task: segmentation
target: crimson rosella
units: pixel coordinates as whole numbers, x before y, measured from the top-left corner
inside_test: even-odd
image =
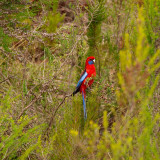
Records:
[[[82,93],[83,103],[84,115],[84,119],[88,118],[87,117],[86,106],[85,97],[86,93],[86,89],[91,86],[94,80],[93,77],[97,76],[96,75],[96,70],[94,65],[95,61],[95,59],[92,55],[91,57],[88,57],[86,61],[85,68],[85,69],[82,74],[79,81],[78,82],[78,83],[75,90],[72,95],[74,96],[75,94],[79,92]]]

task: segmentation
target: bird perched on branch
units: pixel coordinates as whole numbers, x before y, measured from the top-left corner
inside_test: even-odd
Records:
[[[95,61],[95,57],[91,56],[92,57],[88,57],[86,61],[85,68],[85,69],[82,74],[79,81],[78,82],[78,83],[75,90],[72,94],[73,96],[77,93],[79,92],[82,93],[83,103],[84,115],[84,119],[88,118],[87,117],[86,106],[85,97],[86,93],[86,89],[90,87],[92,84],[94,80],[93,77],[97,76],[96,75],[96,70],[94,65]]]

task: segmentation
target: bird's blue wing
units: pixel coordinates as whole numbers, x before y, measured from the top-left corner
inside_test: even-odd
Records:
[[[83,104],[84,114],[84,118],[86,121],[87,117],[86,106],[85,98],[84,91],[82,91]]]
[[[86,77],[87,77],[88,74],[85,70],[80,79],[81,80],[79,80],[77,85],[76,88],[79,88]]]
[[[72,94],[73,96],[80,91],[80,88],[83,81],[84,81],[88,74],[85,69],[81,76],[79,81],[78,82],[78,83],[75,90]]]

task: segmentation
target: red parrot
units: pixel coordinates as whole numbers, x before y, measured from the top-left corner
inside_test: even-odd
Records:
[[[96,70],[94,65],[95,61],[95,57],[91,56],[92,57],[88,57],[86,61],[85,68],[85,69],[82,74],[79,81],[78,82],[78,83],[75,90],[72,95],[74,96],[75,94],[79,92],[82,93],[83,103],[84,115],[84,119],[88,118],[87,117],[86,106],[85,97],[86,93],[86,89],[91,86],[94,80],[93,77],[97,76],[96,75]]]

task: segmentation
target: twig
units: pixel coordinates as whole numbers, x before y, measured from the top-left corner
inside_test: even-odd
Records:
[[[4,79],[5,77],[5,79],[9,85],[12,85],[10,81],[9,82],[9,78],[6,78],[5,75],[4,76],[1,70],[1,75],[2,75]]]
[[[41,94],[39,96],[34,98],[30,103],[30,104],[25,107],[21,112],[18,117],[18,119],[22,116],[27,109],[28,109],[40,98]]]
[[[60,104],[53,110],[53,112],[52,116],[49,122],[49,124],[47,128],[44,133],[48,135],[48,132],[53,123],[53,121],[55,117],[57,112],[60,107],[65,101],[66,98],[72,96],[72,94],[68,95],[66,95],[61,102],[62,103],[58,103]]]
[[[52,117],[53,117],[53,119],[56,114],[61,105],[63,104],[66,98],[72,96],[72,94],[68,95],[66,95],[62,101],[57,107],[55,110],[55,111]]]
[[[0,82],[0,84],[6,81],[11,78],[15,77],[16,76],[11,76],[7,78]]]

